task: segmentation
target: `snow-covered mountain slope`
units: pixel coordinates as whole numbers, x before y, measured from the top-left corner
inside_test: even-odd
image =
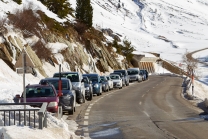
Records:
[[[181,58],[185,51],[192,51],[207,47],[208,39],[208,35],[206,34],[208,31],[208,15],[207,11],[208,7],[208,0],[90,0],[94,10],[93,17],[93,26],[98,29],[110,28],[122,38],[127,38],[137,50],[137,53],[146,52],[153,52],[160,53],[162,58],[177,62],[180,62]],[[18,75],[15,71],[11,70],[9,66],[2,60],[0,60],[0,91],[1,97],[0,102],[13,102],[13,98],[15,94],[21,94],[23,89],[22,84],[22,75]],[[0,19],[4,18],[8,20],[6,15],[9,13],[15,13],[16,10],[25,7],[29,7],[34,10],[41,10],[49,17],[54,19],[59,22],[63,22],[67,19],[61,19],[55,14],[51,12],[38,0],[22,0],[22,4],[20,6],[12,0],[0,0]],[[9,134],[11,139],[19,137],[20,138],[30,138],[25,135],[32,135],[34,139],[37,134],[37,130],[33,130],[28,127],[16,126],[18,127],[13,126],[4,129],[0,127],[0,133]],[[48,119],[50,123],[55,125],[51,127],[61,128],[64,130],[68,130],[67,124],[62,121],[57,121],[52,116]],[[58,71],[58,66],[54,67],[50,64],[46,62],[41,66],[47,71],[47,75],[49,76]],[[26,84],[31,83],[38,83],[40,79],[44,77],[39,74],[36,78],[28,73],[26,76]],[[196,89],[195,94],[203,98],[207,97],[207,86],[205,87],[195,84],[200,87],[200,91]],[[62,56],[58,52],[55,56],[58,62],[63,62],[64,68],[69,71],[70,68]],[[20,35],[21,40],[25,39],[21,36],[21,32],[14,35],[14,29],[10,25],[8,32],[11,36]],[[39,134],[43,136],[40,138],[46,138],[51,135],[49,131],[45,130]],[[69,125],[69,128],[74,128],[71,132],[66,133],[73,135],[74,138],[79,138],[73,133],[76,129],[77,125]],[[33,44],[35,39],[29,39],[24,41],[26,43]],[[69,0],[73,7],[76,8],[76,0]],[[4,38],[0,37],[0,43],[4,42]],[[69,16],[68,18],[73,22],[73,18]],[[2,24],[0,20],[0,30]],[[105,36],[111,40],[113,39],[107,36]],[[88,65],[84,65],[86,70]],[[2,122],[2,117],[0,116],[1,124]],[[29,134],[24,131],[30,131]],[[121,8],[117,8],[119,4]],[[25,132],[17,132],[22,130]],[[61,137],[64,139],[69,137]],[[44,135],[46,131],[48,134]],[[49,47],[53,47],[50,44]],[[55,135],[54,138],[58,138]]]
[[[116,33],[124,38],[126,37],[132,44],[138,52],[153,52],[160,53],[162,58],[178,62],[181,60],[181,56],[187,51],[192,51],[207,47],[208,37],[206,33],[208,30],[208,15],[207,11],[208,5],[208,0],[183,0],[179,1],[161,0],[101,0],[90,0],[93,8],[93,26],[98,29],[109,28],[113,30]],[[45,12],[48,16],[60,22],[66,21],[63,19],[61,19],[51,12],[47,10],[47,8],[40,3],[42,2],[35,0],[22,0],[22,5],[17,4],[11,0],[4,0],[4,2],[0,1],[0,9],[1,11],[0,16],[1,18],[6,16],[6,13],[13,13],[17,8],[19,9],[25,6],[33,5],[33,10],[41,10]],[[75,10],[76,7],[76,0],[69,0]],[[72,22],[74,18],[69,17]],[[120,8],[117,6],[120,5]]]
[[[93,21],[93,26],[97,28],[111,28],[115,32],[129,39],[135,47],[139,52],[155,52],[160,53],[162,58],[167,59],[173,61],[180,61],[182,56],[186,51],[190,52],[196,50],[207,47],[208,39],[208,33],[207,35],[208,27],[208,14],[207,10],[208,6],[208,0],[181,0],[179,1],[161,0],[103,0],[90,0],[94,10]],[[76,0],[70,0],[75,9],[76,4]],[[117,9],[119,2],[121,7]]]

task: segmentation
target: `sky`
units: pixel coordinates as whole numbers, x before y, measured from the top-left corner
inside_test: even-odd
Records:
[[[182,55],[186,52],[190,52],[206,48],[208,43],[208,15],[207,11],[208,5],[208,0],[182,0],[178,1],[162,0],[120,0],[121,8],[117,10],[118,0],[90,0],[94,11],[93,14],[93,25],[96,29],[109,28],[113,30],[114,34],[118,34],[123,37],[120,39],[129,39],[136,50],[134,53],[139,54],[144,54],[149,57],[152,57],[149,52],[159,53],[161,58],[177,66],[182,62]],[[63,118],[60,120],[48,113],[49,127],[44,129],[41,131],[24,126],[20,126],[0,127],[0,136],[3,132],[5,139],[25,139],[29,138],[34,139],[43,138],[58,139],[56,138],[66,139],[70,136],[76,139],[81,137],[75,135],[74,131],[78,128],[78,126],[75,121],[69,121],[66,123]],[[23,79],[22,75],[17,73],[12,70],[0,59],[0,91],[1,95],[0,102],[13,102],[13,97],[17,94],[21,94],[23,87],[22,83]],[[53,18],[59,22],[63,22],[67,19],[61,19],[55,14],[47,10],[48,9],[37,0],[22,0],[22,5],[17,4],[11,0],[4,0],[4,2],[0,1],[0,18],[6,18],[6,12],[14,13],[16,9],[20,9],[24,6],[31,5],[34,11],[39,9],[46,13],[49,17]],[[193,81],[195,86],[194,95],[201,101],[208,97],[207,90],[208,92],[208,73],[207,67],[203,64],[198,64],[198,67],[194,73],[199,77]],[[47,44],[47,47],[51,48],[59,64],[63,64],[63,71],[67,71],[71,68],[68,63],[64,61],[63,57],[59,52],[67,46],[56,42]],[[26,84],[38,83],[43,77],[39,72],[36,77],[30,74],[26,74]],[[50,64],[43,61],[43,68],[47,70],[47,74],[50,78],[54,72],[58,72],[58,64],[54,67]],[[208,62],[208,49],[194,54],[193,57],[203,62]],[[156,74],[170,73],[159,65],[155,64]],[[7,35],[18,35],[8,24],[7,28],[11,28]],[[22,38],[24,43],[30,43],[36,40],[35,38],[27,39]],[[76,6],[76,0],[69,0],[69,1],[74,9]],[[113,38],[106,36],[110,42]],[[0,124],[2,124],[2,117],[0,114]],[[73,18],[69,16],[68,18],[73,22]],[[0,44],[4,39],[0,37]],[[85,65],[84,65],[85,69],[89,68]]]

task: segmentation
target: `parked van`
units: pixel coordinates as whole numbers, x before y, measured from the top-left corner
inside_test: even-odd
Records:
[[[142,76],[140,74],[140,69],[138,68],[128,68],[127,70],[129,77],[129,81],[131,82],[136,81],[141,82],[142,80]]]

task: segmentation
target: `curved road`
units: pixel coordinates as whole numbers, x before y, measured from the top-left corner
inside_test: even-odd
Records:
[[[67,117],[76,121],[79,125],[79,130],[75,133],[78,135],[83,135],[95,139],[165,139],[206,139],[208,136],[208,124],[206,120],[204,120],[205,116],[201,115],[204,111],[192,105],[181,96],[182,88],[182,78],[175,76],[153,76],[150,76],[150,80],[140,83],[134,83],[120,90],[116,89],[108,93],[103,93],[103,95],[99,97],[95,96],[92,102],[88,102],[78,108],[76,113],[79,114]]]

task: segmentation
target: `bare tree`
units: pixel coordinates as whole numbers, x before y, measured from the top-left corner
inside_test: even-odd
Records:
[[[198,60],[194,59],[191,54],[186,51],[182,58],[183,60],[183,62],[186,66],[187,74],[190,75],[188,76],[193,75],[197,68]]]

